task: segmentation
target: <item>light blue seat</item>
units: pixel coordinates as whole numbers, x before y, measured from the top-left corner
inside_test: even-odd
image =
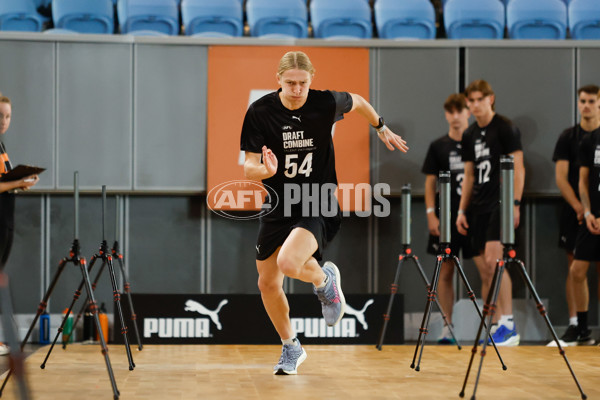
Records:
[[[112,0],[52,0],[52,15],[55,27],[75,31],[80,33],[112,34],[114,30],[113,4]]]
[[[315,38],[344,39],[366,39],[372,37],[371,11],[368,1],[363,0],[311,0],[310,7],[311,19]]]
[[[448,0],[444,8],[444,22],[447,38],[452,39],[502,39],[504,35],[505,19],[503,3],[499,0]]]
[[[248,0],[246,4],[246,14],[251,36],[260,37],[277,37],[306,38],[308,35],[308,13],[306,3],[302,0]]]
[[[58,28],[51,28],[53,29],[48,29],[43,31],[44,34],[60,34],[75,35],[79,34],[78,32],[66,29]]]
[[[510,39],[564,39],[566,36],[567,24],[567,7],[562,0],[511,0],[507,8],[507,25]]]
[[[570,31],[572,39],[600,39],[600,2],[597,0],[572,0],[568,9],[568,18]]]
[[[38,32],[42,30],[43,24],[43,19],[38,13],[33,0],[0,0],[0,30],[5,31],[27,31]]]
[[[168,35],[177,35],[179,32],[179,14],[177,4],[175,0],[118,0],[117,7],[117,11],[121,33],[126,34],[136,31],[154,31]]]
[[[243,10],[240,0],[183,0],[181,4],[181,11],[183,24],[186,35],[217,37],[234,37],[243,35]]]
[[[374,5],[374,14],[379,38],[390,39],[406,38],[417,39],[434,39],[436,34],[435,19],[435,10],[433,4],[428,0],[377,0]]]

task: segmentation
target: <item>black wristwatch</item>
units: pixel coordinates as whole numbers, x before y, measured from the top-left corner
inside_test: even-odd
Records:
[[[514,204],[515,206],[519,206],[521,205],[521,201],[517,199],[514,200]]]
[[[374,127],[377,130],[381,129],[385,124],[384,120],[381,116],[380,118],[379,116],[378,125]]]

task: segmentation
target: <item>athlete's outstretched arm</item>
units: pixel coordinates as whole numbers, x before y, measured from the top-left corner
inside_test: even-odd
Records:
[[[262,149],[262,154],[260,153],[245,152],[244,174],[247,179],[256,180],[263,180],[272,177],[277,172],[278,161],[274,153],[264,145]],[[261,163],[261,155],[263,160]]]
[[[379,116],[371,104],[358,94],[350,93],[353,101],[352,111],[356,110],[360,114],[368,121],[370,125],[374,127],[379,124]],[[391,131],[385,124],[382,129],[378,131],[378,138],[384,143],[388,149],[392,151],[396,148],[403,152],[407,152],[409,148],[408,147],[405,140]]]

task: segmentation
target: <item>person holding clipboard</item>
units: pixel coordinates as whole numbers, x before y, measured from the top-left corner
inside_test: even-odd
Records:
[[[10,253],[13,241],[14,229],[15,191],[22,190],[27,190],[38,182],[39,178],[37,174],[33,174],[12,179],[10,171],[13,170],[4,145],[1,139],[8,129],[11,121],[12,107],[10,99],[4,96],[0,92],[0,274],[2,274]],[[4,344],[0,344],[0,355],[5,355],[9,353],[8,347]]]

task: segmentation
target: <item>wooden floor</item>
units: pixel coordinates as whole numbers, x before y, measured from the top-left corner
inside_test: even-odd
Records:
[[[458,399],[471,350],[465,346],[460,352],[456,347],[429,345],[425,347],[420,373],[410,368],[414,346],[385,346],[381,352],[373,346],[341,346],[321,345],[305,346],[308,356],[297,376],[274,376],[271,369],[280,356],[280,346],[210,345],[146,345],[142,351],[132,350],[136,369],[130,372],[123,346],[111,345],[109,354],[122,399],[168,400],[175,399],[264,399],[283,400],[306,399]],[[540,346],[521,346],[514,348],[501,348],[501,353],[509,369],[503,372],[494,352],[490,352],[486,357],[477,394],[477,399],[576,399],[581,398],[563,359],[555,348]],[[49,347],[41,347],[26,359],[27,380],[33,399],[112,399],[112,390],[103,358],[98,345],[73,344],[65,350],[56,347],[43,371],[39,367]],[[589,400],[600,399],[600,348],[596,346],[566,348],[568,357]],[[2,399],[15,399],[15,380],[11,378]],[[471,398],[474,380],[470,379],[465,398]],[[480,356],[477,355],[471,378],[475,376]]]

